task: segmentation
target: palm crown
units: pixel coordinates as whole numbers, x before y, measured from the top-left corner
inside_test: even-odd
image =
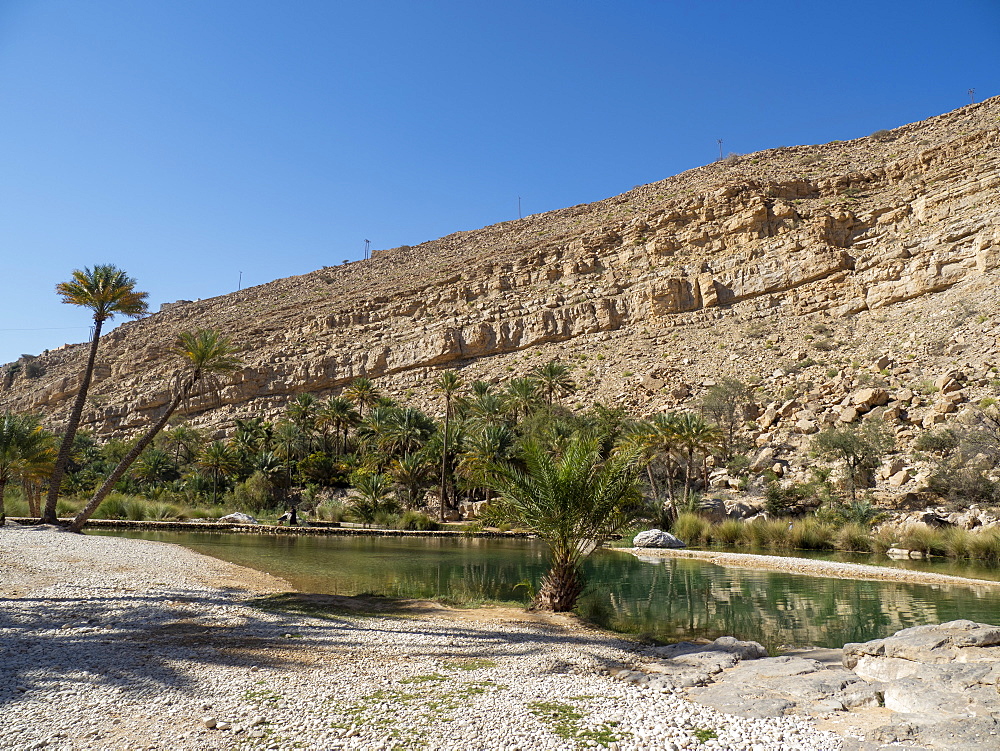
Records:
[[[56,284],[56,292],[63,297],[62,302],[90,308],[93,312],[94,320],[102,322],[111,318],[118,313],[131,317],[140,317],[148,312],[146,299],[149,293],[135,291],[136,280],[113,265],[108,264],[74,270],[71,281]]]

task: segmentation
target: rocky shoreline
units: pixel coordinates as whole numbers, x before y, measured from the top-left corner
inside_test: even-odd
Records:
[[[379,749],[421,747],[449,749],[738,749],[744,751],[876,749],[899,739],[909,748],[987,748],[991,746],[940,745],[949,734],[905,730],[913,721],[882,706],[866,707],[839,699],[788,698],[767,712],[756,693],[818,684],[829,688],[844,680],[840,650],[829,650],[825,662],[815,654],[762,658],[759,645],[732,640],[656,649],[585,626],[575,619],[500,609],[453,610],[429,603],[391,603],[370,599],[276,595],[289,589],[281,580],[168,544],[103,536],[77,536],[47,528],[0,527],[0,749]],[[979,716],[973,743],[989,739],[989,712]],[[963,710],[961,691],[943,713],[953,721]],[[725,686],[740,688],[743,704],[717,694]],[[872,655],[860,649],[850,653],[872,670]],[[977,680],[987,688],[990,675],[980,670]],[[952,689],[964,679],[951,675]]]

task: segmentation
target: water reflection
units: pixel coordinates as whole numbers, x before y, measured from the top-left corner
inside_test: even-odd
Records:
[[[757,640],[772,648],[781,645],[835,646],[882,637],[908,626],[963,618],[994,623],[1000,618],[1000,592],[994,590],[824,578],[725,567],[690,559],[654,559],[646,562],[616,551],[601,551],[587,562],[589,586],[581,602],[581,613],[599,623],[621,631],[644,633],[664,641],[725,635]],[[419,598],[441,597],[525,601],[527,594],[519,582],[539,580],[547,565],[544,546],[534,541],[434,538],[240,536],[157,532],[129,535],[178,543],[217,557],[284,577],[301,591],[346,595],[366,593]]]

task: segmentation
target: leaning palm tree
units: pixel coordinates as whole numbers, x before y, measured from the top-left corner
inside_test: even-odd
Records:
[[[118,481],[165,426],[176,409],[200,387],[201,392],[210,392],[217,388],[216,376],[236,370],[240,364],[230,339],[213,330],[203,329],[193,333],[185,332],[179,335],[172,349],[173,353],[185,360],[185,369],[178,372],[174,397],[168,404],[164,413],[130,449],[76,517],[70,525],[70,531],[79,532]]]
[[[49,487],[41,522],[56,524],[56,507],[61,483],[70,459],[74,440],[82,415],[93,374],[101,331],[104,322],[119,314],[134,318],[147,314],[146,292],[139,292],[135,290],[136,281],[114,265],[96,265],[93,269],[73,270],[71,281],[56,285],[56,292],[63,297],[62,302],[88,308],[93,311],[94,324],[88,357],[81,383],[68,419],[63,437],[49,481]]]
[[[443,395],[445,400],[445,408],[444,429],[442,433],[443,444],[442,448],[440,486],[440,504],[439,517],[441,522],[445,522],[445,513],[447,505],[447,485],[449,461],[449,448],[450,426],[454,396],[462,386],[462,381],[459,375],[453,370],[448,370],[441,374],[436,384],[435,390]]]
[[[637,480],[642,464],[639,451],[622,449],[605,458],[602,454],[598,441],[577,435],[559,456],[554,456],[537,442],[529,441],[522,450],[523,470],[510,463],[493,465],[490,482],[500,496],[493,502],[492,517],[532,531],[548,544],[551,557],[550,569],[543,579],[534,603],[538,609],[566,612],[574,607],[585,586],[581,563],[596,548],[628,527],[642,513]]]
[[[543,395],[547,404],[552,405],[558,396],[570,394],[576,391],[576,384],[570,374],[570,368],[562,363],[552,361],[536,368],[531,375],[539,394]]]
[[[0,527],[6,522],[4,502],[3,498],[7,484],[13,480],[30,481],[38,474],[40,469],[50,464],[53,458],[53,436],[42,428],[37,417],[9,412],[0,413]]]

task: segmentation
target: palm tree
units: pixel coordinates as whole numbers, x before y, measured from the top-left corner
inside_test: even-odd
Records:
[[[536,384],[536,388],[540,394],[544,395],[547,404],[552,405],[555,401],[555,397],[573,393],[576,389],[576,384],[570,374],[570,368],[562,363],[552,361],[534,369],[532,377]]]
[[[517,423],[519,416],[526,418],[540,403],[537,384],[532,378],[518,378],[510,381],[507,385],[507,389],[504,396],[507,407],[514,422]]]
[[[94,324],[89,353],[82,380],[70,414],[49,482],[49,487],[41,523],[57,524],[56,507],[61,483],[70,459],[74,440],[82,415],[92,378],[103,323],[118,313],[135,319],[147,313],[146,292],[135,291],[136,280],[127,276],[125,272],[112,265],[96,265],[93,269],[73,270],[71,281],[56,285],[56,292],[63,297],[62,302],[88,308],[93,312]]]
[[[318,406],[316,398],[312,394],[304,393],[299,395],[287,405],[286,412],[289,420],[295,424],[308,444],[310,451],[312,447],[312,439],[316,426],[316,414]]]
[[[511,457],[516,444],[515,434],[511,428],[506,425],[488,424],[467,439],[457,469],[460,474],[476,487],[486,488],[487,496],[486,500],[491,500],[491,491],[488,480],[490,467],[508,461]]]
[[[40,426],[38,418],[32,416],[17,414],[8,411],[0,414],[0,527],[6,522],[4,502],[4,493],[9,482],[13,480],[32,481],[46,466],[51,464],[54,454],[53,443],[54,437]]]
[[[548,544],[551,556],[551,565],[540,586],[534,605],[540,609],[564,612],[573,609],[584,588],[582,562],[595,549],[632,523],[642,510],[636,481],[642,466],[639,451],[623,449],[606,458],[602,455],[598,441],[577,435],[566,447],[561,456],[556,457],[535,441],[528,441],[522,450],[523,470],[508,462],[492,466],[490,482],[499,495],[492,508],[495,517],[532,531]]]
[[[462,383],[460,376],[454,370],[449,370],[442,373],[438,379],[435,390],[445,396],[445,411],[441,465],[440,492],[440,521],[445,522],[445,512],[447,505],[447,486],[449,458],[449,436],[450,422],[452,415],[452,401],[455,395],[461,387]]]
[[[488,425],[498,425],[505,422],[505,405],[501,396],[491,393],[485,393],[471,399],[466,406],[468,413],[477,424]]]
[[[227,444],[217,440],[206,446],[197,462],[199,467],[211,471],[213,480],[212,495],[213,506],[217,501],[218,476],[229,476],[235,473],[239,465],[235,452]]]
[[[673,453],[678,446],[678,429],[677,414],[672,412],[662,412],[654,415],[646,421],[634,424],[625,440],[633,443],[644,452],[648,460],[646,467],[651,490],[655,499],[659,503],[661,495],[653,470],[653,463],[658,459],[664,462],[666,470],[666,487],[667,501],[664,506],[671,518],[677,515],[674,500]]]
[[[390,456],[415,452],[423,446],[435,430],[435,423],[421,411],[412,407],[394,410],[389,413],[389,419],[381,436],[378,446],[380,451]]]
[[[360,420],[360,415],[346,397],[331,397],[319,407],[317,418],[317,424],[322,430],[332,429],[339,439],[339,443],[335,443],[336,453],[341,454],[345,453],[347,448],[348,431],[352,427],[356,426]]]
[[[355,403],[358,407],[359,415],[363,416],[364,412],[366,406],[371,406],[380,397],[380,393],[371,380],[365,377],[360,377],[353,380],[344,391],[343,395]]]
[[[353,484],[359,495],[354,498],[352,505],[352,509],[355,515],[367,526],[374,522],[377,515],[382,512],[391,512],[395,510],[396,506],[391,497],[392,479],[384,473],[361,473],[353,478]]]
[[[296,424],[284,420],[276,425],[274,431],[274,441],[277,455],[284,461],[285,473],[285,490],[290,492],[292,485],[292,466],[295,460],[302,456],[305,443],[305,438]]]
[[[196,386],[200,386],[202,391],[217,389],[216,376],[236,370],[241,364],[235,356],[235,350],[229,338],[223,336],[217,331],[203,329],[193,333],[185,332],[179,335],[172,349],[173,353],[185,360],[185,370],[178,372],[178,382],[173,399],[169,402],[163,415],[135,444],[126,454],[70,525],[70,531],[79,532],[120,478],[166,425],[174,412],[194,391]]]
[[[180,457],[183,450],[185,457],[185,462],[189,463],[195,457],[204,438],[200,432],[186,423],[182,423],[164,431],[163,434],[166,446],[174,450],[174,465],[179,468],[181,462]]]
[[[422,500],[431,474],[432,466],[421,453],[409,453],[394,461],[389,469],[389,473],[392,478],[402,489],[405,495],[405,505],[407,509],[413,509],[422,505]]]
[[[676,445],[686,454],[684,500],[686,504],[689,500],[692,484],[692,469],[695,452],[703,452],[706,456],[711,448],[719,443],[722,436],[721,432],[717,426],[708,422],[698,414],[690,412],[684,412],[676,415],[673,428],[676,438]]]

